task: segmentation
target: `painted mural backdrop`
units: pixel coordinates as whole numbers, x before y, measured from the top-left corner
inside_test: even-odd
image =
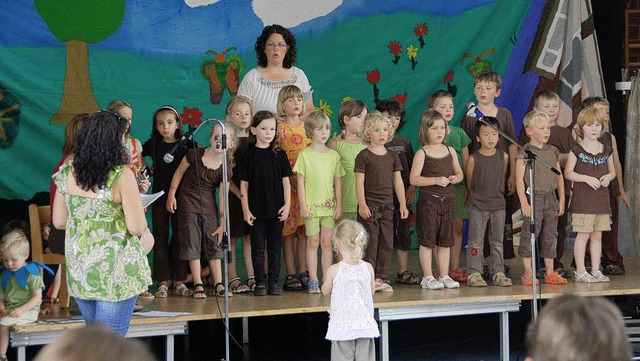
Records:
[[[380,99],[396,98],[407,108],[407,124],[401,132],[415,142],[420,114],[424,111],[429,93],[445,88],[455,94],[456,123],[462,115],[465,103],[472,100],[473,75],[487,68],[506,75],[499,103],[514,105],[513,114],[523,114],[538,81],[521,82],[526,60],[546,2],[539,0],[435,0],[425,1],[403,0],[388,1],[340,0],[184,0],[162,1],[126,0],[4,1],[0,11],[0,147],[0,198],[30,198],[35,192],[48,190],[50,173],[60,158],[65,125],[75,113],[97,110],[119,97],[132,104],[134,112],[132,134],[144,142],[150,136],[152,112],[166,103],[183,112],[185,126],[197,126],[203,119],[223,117],[225,104],[236,92],[243,75],[257,63],[253,46],[264,25],[276,23],[289,27],[296,35],[299,47],[297,65],[305,71],[312,85],[315,106],[330,116],[337,131],[337,111],[346,97],[363,100],[371,110]],[[527,102],[513,100],[527,96]],[[565,1],[549,1],[557,6]]]

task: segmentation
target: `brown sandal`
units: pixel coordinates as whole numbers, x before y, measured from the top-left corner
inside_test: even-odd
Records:
[[[203,299],[207,298],[203,284],[196,284],[194,285],[193,298],[196,299]],[[200,288],[202,289],[197,289]]]

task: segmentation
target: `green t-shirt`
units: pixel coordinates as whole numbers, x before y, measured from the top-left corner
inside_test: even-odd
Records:
[[[305,192],[307,205],[312,217],[319,217],[332,216],[336,208],[335,185],[335,178],[339,178],[343,176],[345,172],[340,162],[340,156],[336,151],[329,149],[327,153],[322,153],[309,148],[304,148],[299,154],[293,172],[305,176]]]
[[[38,290],[42,290],[44,288],[44,284],[42,275],[34,275],[30,273],[28,275],[26,287],[22,287],[17,283],[16,277],[12,276],[4,289],[0,285],[0,295],[4,296],[5,309],[10,310],[20,306],[29,301],[32,297],[34,292]],[[37,308],[41,307],[38,303]]]

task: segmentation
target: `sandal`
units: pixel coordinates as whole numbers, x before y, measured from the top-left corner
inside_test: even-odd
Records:
[[[584,283],[598,283],[599,281],[598,279],[587,272],[579,273],[574,271],[574,274],[575,282]]]
[[[250,292],[250,290],[249,286],[242,284],[241,280],[239,277],[235,277],[229,281],[229,290],[234,293],[238,293],[240,294]]]
[[[396,282],[398,284],[404,284],[409,285],[418,284],[420,280],[418,276],[414,274],[410,271],[406,270],[407,271],[399,272],[397,273]]]
[[[503,272],[498,272],[493,275],[493,283],[495,286],[502,287],[508,287],[512,286],[512,280],[506,276]],[[546,280],[545,278],[545,283],[547,283]],[[566,284],[566,279],[565,282]]]
[[[431,290],[443,289],[444,288],[444,284],[439,281],[434,277],[433,276],[429,276],[427,277],[423,277],[421,283],[422,288],[423,288]]]
[[[59,303],[59,298],[57,297],[53,297],[47,296],[43,299],[43,303],[51,304],[55,304]]]
[[[247,277],[246,283],[249,288],[250,292],[254,292],[256,287],[256,283],[255,276],[252,275]]]
[[[147,291],[144,291],[138,295],[138,298],[149,299],[153,299],[154,297],[154,295]]]
[[[308,272],[309,271],[306,271],[299,274],[298,277],[302,285],[303,289],[308,289],[310,282],[310,276]]]
[[[318,280],[312,280],[309,282],[308,289],[308,293],[311,294],[320,294],[321,292]]]
[[[192,296],[195,299],[203,299],[207,298],[203,284],[195,284],[194,286],[194,290]],[[222,285],[221,283],[218,284]],[[200,288],[202,289],[197,289]]]
[[[479,272],[475,272],[467,276],[467,285],[471,287],[487,287],[487,284],[482,277],[482,276]]]
[[[175,292],[177,295],[185,297],[193,296],[194,294],[195,293],[191,290],[183,283],[176,287]]]
[[[375,292],[389,293],[393,292],[393,289],[388,279],[381,279],[379,278],[375,280]]]
[[[607,275],[624,275],[625,273],[625,269],[620,266],[612,264],[609,264],[603,268],[603,273]]]
[[[528,286],[532,286],[535,279],[535,284],[538,285],[538,280],[536,279],[535,278],[532,273],[521,274],[521,281],[523,285]]]
[[[452,279],[449,275],[445,275],[445,276],[439,279],[439,283],[440,281],[444,286],[445,288],[449,289],[458,288],[460,287],[460,283]]]
[[[143,309],[143,306],[137,303],[134,304],[133,312],[135,312],[139,311]]]
[[[284,284],[284,290],[291,291],[298,290],[302,290],[303,288],[302,284],[300,280],[296,274],[292,274],[286,276]]]
[[[549,284],[566,284],[569,282],[564,278],[557,272],[553,272],[552,274],[548,275],[545,274],[544,279],[544,283]]]
[[[608,282],[610,281],[609,277],[606,276],[600,271],[597,272],[592,274],[592,276],[598,280],[598,282]]]
[[[224,298],[227,291],[223,283],[216,283],[214,286],[214,292],[217,297]],[[228,297],[232,297],[234,295],[233,294],[230,290],[228,293]],[[218,291],[220,285],[221,287],[222,285],[222,289]]]
[[[155,297],[158,298],[166,298],[168,295],[168,287],[165,285],[161,284],[155,293]]]

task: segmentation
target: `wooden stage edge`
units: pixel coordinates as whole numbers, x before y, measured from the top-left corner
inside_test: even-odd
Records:
[[[509,360],[509,312],[518,312],[521,302],[532,298],[532,287],[520,285],[519,279],[522,269],[519,259],[508,260],[514,280],[514,286],[474,288],[463,285],[459,289],[431,290],[422,289],[419,285],[394,285],[394,293],[378,293],[374,295],[374,306],[381,331],[380,346],[381,361],[389,360],[388,322],[410,319],[494,313],[500,315],[501,360]],[[211,320],[224,318],[224,299],[212,296],[212,288],[207,288],[207,299],[196,299],[170,294],[168,298],[140,299],[139,303],[143,305],[143,311],[186,312],[190,314],[173,317],[145,317],[134,314],[127,337],[165,336],[166,340],[166,361],[172,361],[174,357],[174,336],[186,334],[189,321]],[[327,312],[331,297],[319,295],[311,295],[303,291],[292,291],[280,296],[255,297],[251,294],[238,294],[229,298],[229,317],[246,319],[254,317]],[[67,329],[85,327],[73,302],[72,307],[66,310],[60,310],[54,305],[51,314],[44,316],[36,323],[13,327],[11,333],[11,346],[18,348],[18,361],[25,361],[25,346],[48,344]],[[640,294],[640,256],[625,259],[626,275],[611,277],[610,283],[584,284],[571,281],[566,285],[542,285],[537,288],[537,298],[548,299],[568,292],[584,296],[615,296]],[[243,321],[243,332],[248,323]]]

